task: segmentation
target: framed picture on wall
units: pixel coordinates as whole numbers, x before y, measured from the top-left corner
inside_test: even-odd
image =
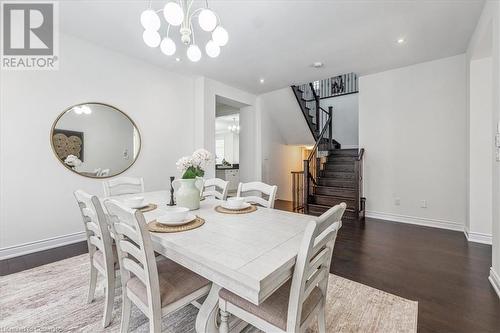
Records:
[[[336,76],[331,78],[331,94],[334,95],[341,94],[345,93],[346,89],[345,88],[345,84],[344,75],[339,75],[341,76]]]

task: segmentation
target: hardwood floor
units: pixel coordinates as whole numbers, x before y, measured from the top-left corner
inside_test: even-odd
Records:
[[[86,241],[76,243],[67,245],[22,256],[0,261],[0,276],[1,276],[18,272],[57,261],[68,258],[88,252],[87,243]]]
[[[492,332],[500,332],[500,301],[487,279],[491,262],[491,246],[467,242],[463,233],[433,228],[422,227],[367,218],[365,222],[345,222],[339,233],[334,253],[332,272],[338,275],[405,298],[419,302],[418,325],[418,332],[469,332],[473,333]],[[9,274],[87,252],[86,241],[16,258],[0,261],[0,275]],[[291,202],[276,200],[276,209],[292,210]]]
[[[418,332],[500,332],[500,300],[488,281],[489,271],[491,264],[491,246],[469,242],[465,238],[463,233],[459,232],[366,218],[365,223],[345,221],[336,241],[332,266],[332,273],[399,296],[419,302],[418,325]],[[275,208],[291,210],[291,203],[278,201]]]

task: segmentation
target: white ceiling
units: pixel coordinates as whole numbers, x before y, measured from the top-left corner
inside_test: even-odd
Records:
[[[432,1],[386,0],[295,0],[255,0],[209,1],[210,6],[220,15],[223,25],[229,31],[230,39],[218,58],[212,59],[205,55],[197,64],[186,59],[184,47],[180,45],[180,38],[174,34],[178,46],[177,55],[183,59],[177,63],[174,57],[164,56],[160,50],[147,47],[142,40],[143,29],[140,24],[139,17],[149,1],[80,0],[61,2],[60,13],[62,31],[177,72],[188,74],[203,75],[254,93],[261,93],[342,73],[355,72],[362,75],[463,53],[473,32],[483,5],[484,0],[436,0]],[[197,29],[196,34],[197,41],[203,51],[210,34]],[[322,61],[325,65],[321,70],[309,67],[314,61]],[[153,1],[153,8],[161,8],[167,1]],[[403,36],[408,40],[404,45],[399,45],[394,41]],[[259,78],[265,78],[265,83],[260,85]],[[167,26],[162,17],[162,28]]]

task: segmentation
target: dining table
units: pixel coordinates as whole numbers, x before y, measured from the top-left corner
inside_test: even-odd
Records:
[[[206,222],[198,228],[186,231],[168,233],[150,232],[151,239],[156,252],[172,260],[211,281],[212,285],[208,295],[201,305],[195,323],[196,332],[218,333],[217,317],[218,313],[219,291],[224,288],[257,305],[261,303],[282,285],[292,276],[295,262],[307,223],[317,218],[302,214],[261,207],[252,212],[243,214],[230,214],[218,212],[214,209],[224,201],[213,198],[207,198],[200,202],[200,208],[191,212]],[[144,203],[156,204],[157,208],[144,214],[146,221],[153,221],[164,213],[168,208],[167,204],[170,200],[170,193],[166,191],[140,193],[144,198]],[[244,327],[241,322],[234,319],[232,329],[236,331]],[[109,198],[122,200],[130,196],[139,196],[135,194]]]

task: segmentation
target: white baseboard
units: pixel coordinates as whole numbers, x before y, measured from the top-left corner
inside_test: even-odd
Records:
[[[464,232],[465,236],[469,242],[473,242],[491,245],[492,243],[492,236],[491,234],[487,234],[469,231],[467,228],[464,228]]]
[[[490,274],[488,279],[496,292],[499,298],[500,298],[500,277],[494,270],[492,266],[490,269]]]
[[[28,254],[45,250],[86,240],[85,232],[79,232],[75,233],[32,242],[21,244],[3,248],[0,248],[0,260],[6,259]]]
[[[366,211],[366,217],[386,220],[396,222],[432,227],[451,230],[458,231],[463,231],[465,227],[461,224],[455,222],[444,220],[426,218],[402,215],[390,213],[386,213],[371,211]]]

